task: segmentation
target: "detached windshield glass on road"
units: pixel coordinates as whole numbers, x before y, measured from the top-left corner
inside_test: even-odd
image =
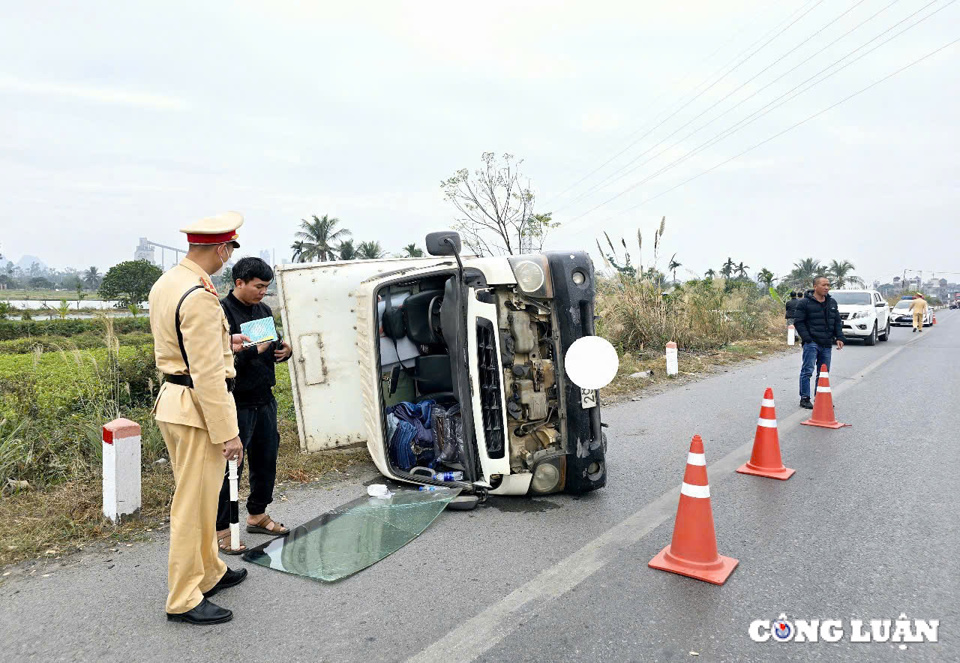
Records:
[[[838,292],[830,293],[839,305],[870,305],[872,300],[870,293]]]

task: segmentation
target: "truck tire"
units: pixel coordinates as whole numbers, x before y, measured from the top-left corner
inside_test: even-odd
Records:
[[[874,346],[877,341],[877,326],[875,322],[872,330],[870,335],[864,341],[865,345],[870,346]]]
[[[879,341],[880,340],[884,342],[888,341],[890,337],[891,325],[890,321],[888,320],[884,334],[879,337]]]

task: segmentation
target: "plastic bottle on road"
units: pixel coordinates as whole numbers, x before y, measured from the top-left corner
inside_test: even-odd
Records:
[[[433,478],[439,481],[462,481],[464,476],[462,471],[448,471],[446,472],[437,472]]]

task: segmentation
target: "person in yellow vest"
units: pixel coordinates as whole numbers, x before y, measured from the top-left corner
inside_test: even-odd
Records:
[[[909,307],[913,317],[913,331],[914,333],[923,331],[923,321],[928,308],[928,304],[922,296],[917,294]]]
[[[201,220],[183,229],[190,247],[184,259],[157,279],[149,295],[150,324],[154,339],[156,365],[164,377],[153,411],[168,451],[176,486],[171,508],[166,613],[169,620],[201,625],[224,623],[232,619],[232,612],[209,601],[208,597],[245,580],[247,570],[232,571],[219,557],[216,536],[218,498],[228,459],[241,459],[242,450],[235,404],[231,391],[235,373],[233,353],[246,341],[240,334],[232,336],[210,276],[220,271],[239,245],[237,231],[244,221],[239,213],[229,212]]]

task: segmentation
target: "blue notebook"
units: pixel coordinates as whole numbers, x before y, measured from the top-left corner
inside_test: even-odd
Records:
[[[278,334],[276,328],[274,319],[271,317],[267,317],[240,324],[240,330],[242,334],[247,336],[252,340],[248,343],[244,343],[245,346],[254,345],[265,342],[278,340]]]

